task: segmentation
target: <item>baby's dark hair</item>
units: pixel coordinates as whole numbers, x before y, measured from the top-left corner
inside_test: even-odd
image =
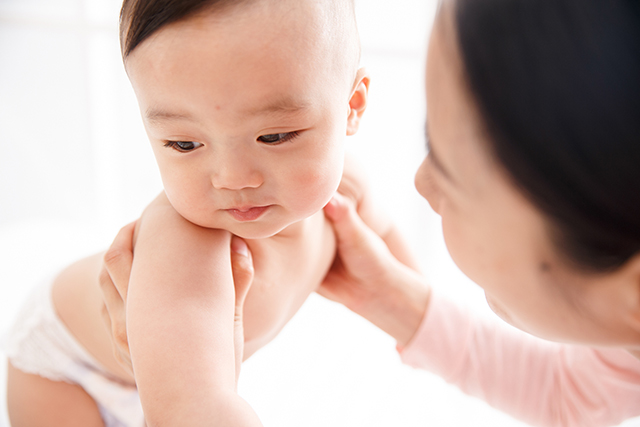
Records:
[[[151,35],[166,25],[186,19],[205,11],[209,12],[226,9],[257,2],[259,0],[124,0],[120,14],[120,40],[122,55],[126,59],[133,50]],[[353,14],[354,0],[346,0]],[[335,2],[340,0],[325,0]]]
[[[640,251],[640,0],[454,0],[457,37],[467,79],[488,132],[491,148],[497,158],[523,192],[549,219],[551,235],[563,256],[581,268],[594,271],[608,271],[618,268]]]
[[[205,10],[221,8],[247,3],[252,0],[124,0],[120,14],[120,39],[122,55],[125,59],[137,46],[161,28],[167,25],[193,16]]]

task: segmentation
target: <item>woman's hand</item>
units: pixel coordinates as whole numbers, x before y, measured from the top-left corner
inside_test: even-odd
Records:
[[[254,271],[252,257],[246,242],[237,236],[233,236],[231,242],[231,260],[235,292],[234,332],[234,339],[236,362],[236,386],[238,380],[243,359],[244,340],[243,317],[243,310],[244,302],[254,278]]]
[[[115,358],[126,371],[133,376],[133,372],[126,330],[126,302],[130,275],[133,262],[133,239],[136,222],[132,222],[121,229],[103,258],[103,265],[99,277],[99,282],[104,302],[102,310],[103,319],[110,333]]]
[[[126,330],[126,306],[129,281],[133,259],[133,241],[136,221],[122,228],[105,254],[103,265],[99,279],[100,286],[105,304],[102,311],[105,324],[110,332],[115,357],[122,367],[133,376],[133,372]],[[231,259],[236,299],[234,319],[234,339],[236,362],[236,380],[239,374],[243,356],[244,338],[242,317],[244,301],[253,280],[254,270],[250,251],[245,242],[241,239],[235,236],[231,240]]]
[[[422,276],[412,269],[401,263],[390,251],[386,242],[364,223],[358,214],[354,202],[337,193],[325,208],[325,215],[332,223],[337,239],[337,254],[335,262],[318,291],[322,295],[332,300],[339,302],[367,319],[395,338],[400,346],[404,347],[415,333],[427,309],[430,293],[430,289]],[[390,240],[396,248],[399,241],[394,235]],[[401,248],[400,253],[407,253],[406,248]]]

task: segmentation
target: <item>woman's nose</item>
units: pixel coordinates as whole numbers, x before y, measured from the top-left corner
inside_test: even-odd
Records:
[[[251,155],[245,151],[238,149],[230,149],[223,152],[218,152],[212,168],[211,179],[213,187],[217,189],[238,190],[249,188],[257,188],[261,186],[264,180],[258,164],[256,162],[257,159],[253,159]]]
[[[440,203],[441,195],[433,176],[429,162],[429,158],[426,157],[417,171],[415,177],[415,186],[419,193],[421,195],[426,199],[434,211],[439,214]]]

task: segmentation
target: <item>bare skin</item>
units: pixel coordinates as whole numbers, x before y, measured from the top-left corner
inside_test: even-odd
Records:
[[[344,58],[344,49],[335,49],[334,31],[316,32],[315,28],[340,28],[340,34],[358,37],[348,14],[324,13],[334,3],[314,0],[289,2],[265,0],[231,10],[222,20],[213,10],[165,25],[125,57],[125,66],[140,105],[143,121],[163,179],[164,192],[148,206],[135,228],[136,257],[130,269],[131,284],[125,293],[128,304],[120,313],[127,316],[126,336],[132,357],[130,368],[120,366],[111,346],[110,334],[125,329],[105,327],[98,279],[102,254],[82,260],[62,272],[53,285],[53,302],[59,317],[79,342],[104,368],[107,376],[134,386],[133,373],[148,426],[178,423],[185,425],[260,425],[258,418],[235,391],[240,362],[272,339],[322,281],[335,256],[335,237],[321,210],[339,186],[344,173],[344,136],[354,134],[367,104],[368,74],[357,67],[355,49]],[[243,304],[239,288],[233,286],[233,234],[244,238],[251,252],[254,270],[252,287]],[[52,414],[39,412],[40,420],[31,419],[28,425],[51,425]],[[12,419],[23,417],[24,406],[9,408]],[[17,384],[14,380],[8,394],[37,384]]]
[[[635,256],[617,270],[598,274],[579,270],[560,254],[550,238],[544,214],[525,197],[487,148],[486,133],[466,82],[453,35],[450,2],[446,2],[438,16],[430,42],[427,72],[427,105],[431,151],[416,174],[416,188],[442,218],[446,244],[459,268],[484,289],[489,304],[499,316],[516,327],[548,340],[598,346],[616,347],[638,357],[640,345],[640,255]],[[357,206],[338,194],[324,209],[332,223],[337,237],[337,259],[319,290],[324,295],[347,306],[393,336],[402,347],[410,340],[429,308],[429,288],[424,279],[406,268],[396,260],[383,239],[360,218]],[[122,275],[116,273],[127,269],[126,263],[107,265],[116,283],[106,280],[104,288],[127,286]],[[124,303],[120,300],[106,301],[115,308]],[[124,317],[113,321],[123,327]]]
[[[63,382],[53,381],[34,374],[29,374],[17,369],[9,361],[7,372],[8,399],[7,405],[12,426],[35,426],[39,425],[81,427],[104,426],[103,421],[96,404],[92,397],[80,386]],[[64,313],[67,318],[62,320],[77,338],[88,335],[87,350],[108,369],[109,373],[123,382],[135,387],[127,343],[125,347],[113,347],[110,334],[114,333],[121,338],[120,343],[126,343],[126,330],[118,335],[104,319],[109,319],[102,298],[102,294],[97,287],[97,277],[94,273],[88,282],[73,281],[81,306],[96,308],[92,304],[97,296],[100,317],[93,315],[86,319],[99,325],[92,336],[87,326],[90,322],[83,322],[74,307],[63,298],[64,292],[74,292],[70,285],[63,280],[65,274],[69,275],[82,268],[86,269],[83,273],[91,275],[92,268],[101,268],[103,264],[102,253],[80,261],[72,266],[57,279],[62,285],[55,286],[54,297],[61,301],[62,310],[58,309],[58,314]],[[242,361],[243,333],[241,320],[243,304],[253,279],[253,265],[250,253],[242,240],[236,238],[231,241],[230,255],[236,288],[236,318],[238,322],[235,330],[239,341],[240,358]],[[127,240],[133,242],[134,222],[121,231],[116,241]],[[125,261],[122,257],[132,253],[110,251],[107,255],[106,264]],[[112,312],[113,319],[125,314]],[[109,304],[111,310],[116,310],[115,305]],[[103,274],[109,278],[104,269]]]
[[[12,392],[8,394],[7,403],[9,415],[12,426],[22,426],[53,425],[76,427],[102,427],[104,424],[95,402],[80,386],[61,382],[52,381],[37,375],[26,373],[15,368],[9,362],[7,372],[7,385]]]
[[[335,249],[333,229],[320,211],[308,224],[297,238],[275,239],[271,242],[246,240],[247,250],[244,254],[233,250],[234,246],[244,246],[242,240],[234,237],[229,251],[236,289],[236,333],[245,338],[244,343],[236,336],[236,352],[243,361],[275,336],[298,309],[311,292],[317,289],[333,261]],[[58,314],[70,331],[95,359],[99,361],[114,377],[134,386],[127,336],[119,316],[125,317],[126,298],[131,265],[135,223],[123,229],[109,252],[84,259],[70,266],[56,279],[53,291],[54,303]],[[96,406],[88,394],[80,387],[61,382],[54,382],[10,368],[9,401],[10,416],[15,426],[43,425],[59,417],[65,423],[52,425],[103,425]],[[395,229],[374,209],[360,174],[345,172],[340,189],[348,203],[359,207],[360,214],[384,237],[399,259],[416,269],[415,264]],[[36,395],[57,397],[56,404],[44,405],[40,411],[25,411],[26,406],[34,404],[32,398]],[[305,243],[322,240],[326,242],[323,246]],[[108,301],[109,313],[104,309],[103,294]],[[247,295],[243,308],[246,315],[242,316],[242,295]],[[112,276],[117,277],[118,289],[111,282]],[[289,277],[296,277],[296,286],[291,286]],[[109,271],[101,269],[103,260]],[[293,264],[289,261],[294,258],[299,260]],[[241,368],[238,361],[236,376]],[[74,411],[69,411],[68,406],[74,406]],[[347,171],[353,169],[348,162]]]

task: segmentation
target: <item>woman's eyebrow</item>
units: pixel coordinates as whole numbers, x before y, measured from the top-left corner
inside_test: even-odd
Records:
[[[425,144],[428,156],[434,165],[444,177],[453,182],[455,182],[450,174],[443,165],[433,148],[431,142],[431,138],[429,132],[428,123],[425,123]]]

